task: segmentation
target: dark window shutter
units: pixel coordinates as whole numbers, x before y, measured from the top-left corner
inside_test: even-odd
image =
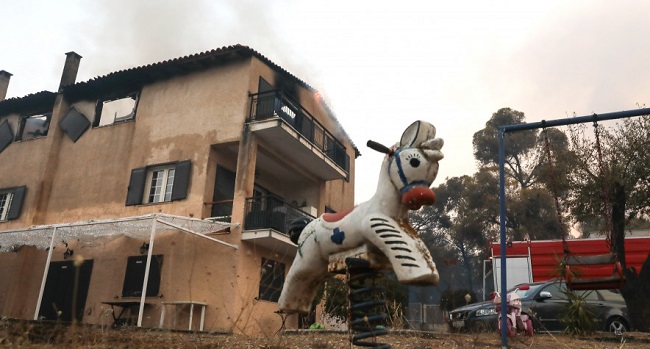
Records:
[[[133,205],[137,205],[142,203],[142,198],[144,194],[144,189],[146,178],[146,168],[138,168],[132,170],[130,181],[128,188],[126,203],[127,206]]]
[[[6,119],[0,125],[0,153],[11,143],[14,138],[14,135]]]
[[[173,201],[187,198],[191,169],[191,160],[185,160],[177,163],[175,170],[174,179],[172,190],[171,200]]]
[[[91,124],[85,116],[79,112],[73,107],[68,112],[61,120],[59,123],[59,127],[75,142],[87,131]]]
[[[9,210],[7,214],[7,220],[17,219],[20,215],[22,205],[26,191],[26,186],[21,186],[23,187],[18,187],[13,190],[13,196]]]
[[[132,256],[128,257],[122,293],[122,297],[141,297],[143,284],[145,273],[147,255],[143,255],[141,256]],[[160,288],[161,270],[163,258],[163,255],[152,255],[147,286],[146,296],[151,297],[158,296]]]

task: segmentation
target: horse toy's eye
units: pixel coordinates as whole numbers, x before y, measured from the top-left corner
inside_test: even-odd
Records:
[[[416,158],[411,158],[409,161],[409,163],[412,167],[417,168],[420,164],[420,160]]]

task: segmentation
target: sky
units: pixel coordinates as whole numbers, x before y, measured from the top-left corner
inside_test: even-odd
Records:
[[[375,192],[382,155],[366,147],[368,139],[390,146],[398,141],[404,129],[417,119],[433,123],[445,144],[439,174],[434,186],[453,176],[472,175],[477,169],[473,155],[472,138],[498,109],[508,107],[525,113],[528,122],[635,109],[650,104],[650,43],[650,27],[647,23],[650,1],[461,1],[435,1],[331,0],[327,1],[173,0],[58,0],[2,0],[2,20],[0,24],[0,69],[13,73],[6,98],[19,97],[44,90],[56,91],[67,52],[74,51],[83,56],[76,81],[83,81],[112,72],[237,44],[251,47],[319,91],[362,155],[356,159],[355,203],[369,199]]]

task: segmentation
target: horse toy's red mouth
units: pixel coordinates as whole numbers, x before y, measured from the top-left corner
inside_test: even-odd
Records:
[[[402,202],[408,209],[413,210],[417,210],[425,205],[432,205],[435,201],[436,197],[434,192],[428,187],[424,186],[414,186],[402,195]]]

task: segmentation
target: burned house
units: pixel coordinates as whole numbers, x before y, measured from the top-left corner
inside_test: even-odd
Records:
[[[313,88],[249,47],[236,45],[107,74],[84,82],[75,82],[81,56],[68,52],[58,92],[41,91],[18,98],[5,98],[11,74],[0,70],[0,300],[0,315],[18,319],[78,321],[93,324],[156,327],[255,334],[274,334],[283,323],[275,312],[283,281],[298,248],[287,236],[288,223],[297,218],[352,208],[354,201],[354,160],[360,153]],[[291,315],[285,325],[296,328],[307,320]]]

